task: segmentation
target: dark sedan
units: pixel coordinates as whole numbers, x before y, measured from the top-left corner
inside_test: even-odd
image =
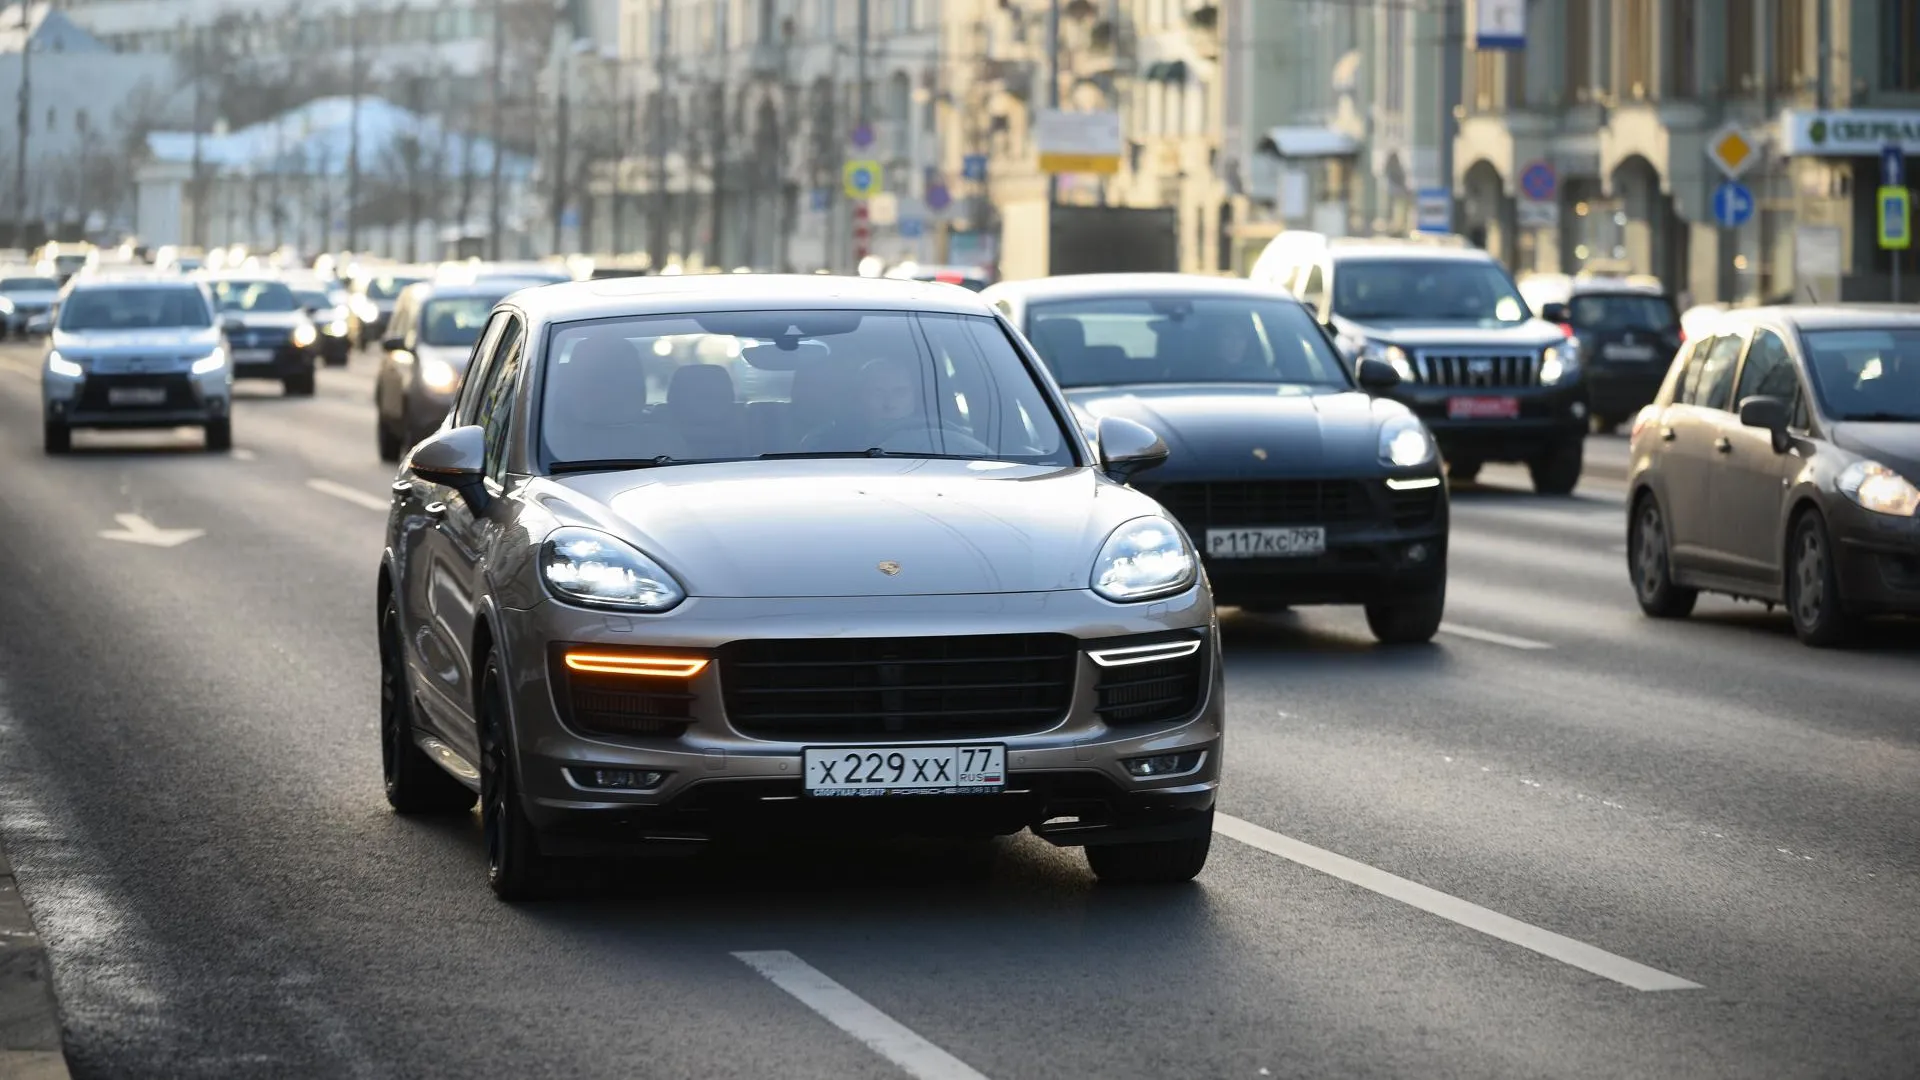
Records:
[[[1920,613],[1920,341],[1920,316],[1909,309],[1806,306],[1731,311],[1721,318],[1713,335],[1690,341],[1677,357],[1655,402],[1642,411],[1634,426],[1628,547],[1630,570],[1640,604],[1649,615],[1672,618],[1690,614],[1701,590],[1786,605],[1799,638],[1812,645],[1837,645],[1853,637],[1863,616]]]
[[[468,284],[420,283],[404,289],[394,308],[375,385],[377,448],[383,461],[396,462],[405,451],[435,429],[446,416],[493,306],[528,282],[487,280]]]
[[[1174,450],[1167,465],[1137,487],[1156,498],[1193,535],[1219,602],[1259,611],[1306,604],[1363,604],[1375,636],[1392,643],[1427,641],[1439,628],[1445,599],[1448,504],[1433,437],[1407,406],[1369,392],[1391,390],[1399,378],[1384,361],[1362,361],[1357,385],[1330,338],[1297,301],[1270,288],[1197,275],[1077,275],[996,285],[981,293],[1029,336],[1088,429],[1106,416],[1135,420],[1159,432]]]
[[[1593,428],[1611,433],[1654,399],[1674,356],[1686,338],[1673,300],[1655,285],[1605,278],[1573,281],[1564,299],[1540,305],[1542,317],[1561,325],[1577,349],[1586,377]]]
[[[315,391],[318,334],[310,316],[303,310],[293,290],[284,281],[263,277],[236,276],[211,278],[210,287],[217,303],[230,346],[234,377],[268,379],[281,382],[287,396],[312,396]]]

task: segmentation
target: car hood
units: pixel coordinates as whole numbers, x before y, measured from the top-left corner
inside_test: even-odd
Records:
[[[54,331],[51,348],[71,358],[88,358],[114,356],[151,356],[190,355],[203,356],[220,343],[220,334],[215,328],[154,329],[76,332]]]
[[[1407,415],[1406,407],[1356,391],[1261,384],[1188,384],[1145,387],[1085,388],[1066,391],[1076,410],[1095,419],[1111,416],[1137,421],[1156,431],[1171,450],[1167,463],[1141,478],[1151,484],[1228,475],[1237,478],[1365,475],[1383,470],[1378,461],[1378,425],[1390,415]]]
[[[1840,422],[1832,428],[1832,441],[1844,449],[1882,463],[1920,484],[1920,423],[1884,422]]]
[[[222,321],[237,321],[250,329],[294,329],[308,322],[307,316],[301,311],[285,312],[256,312],[228,311],[221,314]]]
[[[1485,327],[1448,322],[1432,322],[1396,321],[1369,323],[1337,319],[1342,328],[1355,335],[1405,348],[1457,348],[1542,349],[1565,338],[1565,334],[1557,325],[1537,319],[1509,326]]]
[[[1100,547],[1118,524],[1157,510],[1144,495],[1101,478],[1091,469],[923,459],[805,459],[673,466],[645,470],[550,478],[529,494],[560,522],[586,525],[622,536],[664,564],[694,597],[836,597],[1045,592],[1087,589]]]

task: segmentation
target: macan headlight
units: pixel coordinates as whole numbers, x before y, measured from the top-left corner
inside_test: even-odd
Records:
[[[1378,456],[1382,464],[1400,468],[1410,468],[1432,463],[1436,458],[1436,449],[1432,437],[1416,417],[1401,415],[1390,418],[1382,424],[1379,437]]]
[[[1181,530],[1164,517],[1152,516],[1133,519],[1116,528],[1103,545],[1093,569],[1091,588],[1104,598],[1118,602],[1134,602],[1164,597],[1185,591],[1196,581],[1198,560]]]
[[[672,609],[686,598],[686,592],[659,563],[632,546],[608,534],[577,526],[566,526],[555,530],[542,545],[540,562],[542,578],[557,597],[568,602],[654,614]]]

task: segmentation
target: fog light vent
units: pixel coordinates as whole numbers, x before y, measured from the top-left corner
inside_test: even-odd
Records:
[[[669,773],[655,770],[596,769],[573,768],[568,771],[579,786],[590,789],[643,791],[657,788],[663,784]]]
[[[1184,753],[1143,757],[1125,760],[1124,765],[1131,776],[1145,778],[1184,774],[1195,771],[1200,765],[1204,751],[1190,751]]]

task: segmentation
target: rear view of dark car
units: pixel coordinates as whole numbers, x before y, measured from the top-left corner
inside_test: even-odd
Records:
[[[1613,283],[1597,284],[1577,283],[1565,305],[1546,304],[1542,316],[1563,326],[1578,349],[1586,375],[1591,413],[1596,430],[1611,432],[1655,399],[1677,350],[1685,339],[1673,300],[1658,289]]]

